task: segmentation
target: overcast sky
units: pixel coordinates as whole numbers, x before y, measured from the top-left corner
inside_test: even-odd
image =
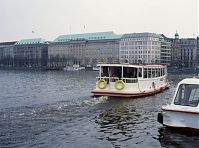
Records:
[[[54,40],[58,35],[65,34],[70,34],[92,32],[114,31],[117,34],[140,32],[149,32],[162,33],[169,37],[173,37],[177,29],[181,39],[181,37],[193,37],[198,35],[198,0],[0,0],[0,42],[18,40],[26,38],[30,38],[41,37],[47,40]]]

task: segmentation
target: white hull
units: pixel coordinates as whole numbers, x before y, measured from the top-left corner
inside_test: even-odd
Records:
[[[186,111],[188,110],[184,108],[183,110],[167,108],[163,108],[163,124],[170,127],[179,128],[185,128],[198,129],[199,131],[199,111]]]
[[[132,91],[134,90],[128,91],[129,90],[123,91],[113,90],[109,91],[111,90],[93,90],[92,93],[94,93],[95,96],[106,96],[121,97],[141,97],[153,95],[157,93],[159,93],[163,91],[169,87],[169,85],[167,84],[163,85],[162,86],[155,89],[153,89],[145,91]]]
[[[125,85],[123,89],[121,90],[117,90],[117,88],[115,86],[115,82],[109,82],[106,87],[107,88],[101,89],[100,89],[96,82],[96,88],[91,92],[96,96],[109,96],[134,97],[147,96],[155,94],[161,92],[167,88],[169,87],[169,85],[166,81],[166,77],[165,76],[160,78],[144,79],[139,79],[138,78],[137,83],[125,83]]]
[[[192,132],[199,132],[199,78],[195,78],[191,79],[185,79],[181,81],[178,85],[173,99],[171,103],[171,104],[162,107],[162,113],[158,113],[158,121],[164,125],[168,127],[186,130],[188,130]]]

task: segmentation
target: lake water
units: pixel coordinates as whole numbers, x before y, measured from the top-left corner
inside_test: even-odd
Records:
[[[161,125],[157,121],[157,114],[161,109],[162,105],[170,102],[175,90],[177,84],[181,79],[194,76],[194,74],[169,74],[169,80],[171,83],[171,87],[162,93],[149,97],[133,99],[124,99],[100,97],[96,98],[91,96],[90,92],[95,86],[97,72],[86,71],[76,72],[54,71],[8,71],[0,70],[0,147],[45,147],[82,148],[93,147],[97,148],[122,147],[181,147],[198,147],[199,143],[199,136],[195,135],[189,135],[171,131]]]

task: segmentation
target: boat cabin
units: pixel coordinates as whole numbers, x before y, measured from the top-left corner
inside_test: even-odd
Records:
[[[167,87],[167,67],[163,65],[141,65],[119,64],[98,64],[99,70],[99,75],[97,78],[96,89],[91,92],[95,95],[99,95],[118,96],[142,96],[152,94],[159,92],[163,90]]]
[[[102,64],[97,66],[101,67],[100,68],[100,73],[98,78],[102,79],[103,78],[110,78],[110,82],[114,82],[119,79],[122,79],[125,83],[129,83],[138,82],[136,81],[131,81],[131,80],[144,79],[161,77],[167,75],[166,66],[160,65],[119,65],[115,64],[108,65]]]

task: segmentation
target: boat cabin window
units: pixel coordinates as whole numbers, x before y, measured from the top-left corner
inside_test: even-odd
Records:
[[[151,78],[152,74],[151,76],[152,70],[151,68],[148,68],[148,78]]]
[[[160,70],[162,69],[158,68],[157,71],[157,75],[156,73],[157,77],[158,77],[162,76],[160,74]]]
[[[147,68],[144,68],[144,78],[147,78],[147,70],[148,72]]]
[[[138,68],[138,77],[142,77],[142,68]]]
[[[108,68],[109,67],[105,66],[103,67],[102,68],[101,73],[101,77],[108,77],[109,76],[108,72]]]
[[[156,71],[153,67],[152,72],[152,78],[156,77],[155,76],[155,73]]]
[[[162,76],[166,75],[165,74],[164,67],[162,70]]]
[[[152,78],[164,76],[165,72],[164,68],[144,68],[143,77],[146,78]]]
[[[198,106],[199,98],[199,85],[189,84],[181,84],[179,87],[176,97],[174,101],[175,106],[176,105],[189,106],[195,107]]]
[[[122,67],[115,67],[103,66],[102,69],[101,73],[101,77],[116,77],[121,78],[122,76]]]
[[[162,67],[160,70],[160,76],[163,76]]]
[[[137,78],[138,69],[133,67],[123,67],[123,77],[126,78]]]

